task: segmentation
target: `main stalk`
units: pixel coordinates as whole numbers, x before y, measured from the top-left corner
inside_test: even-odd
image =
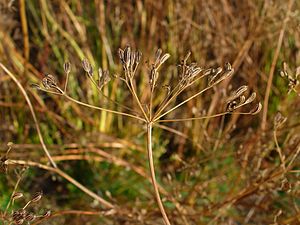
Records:
[[[151,176],[152,184],[154,189],[156,200],[157,202],[162,215],[165,223],[167,225],[171,225],[168,218],[163,205],[161,199],[159,191],[156,180],[154,164],[153,160],[152,141],[152,124],[153,123],[149,122],[147,124],[147,146],[148,158]]]

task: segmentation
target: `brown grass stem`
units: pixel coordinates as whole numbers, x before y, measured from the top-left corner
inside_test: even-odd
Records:
[[[262,120],[261,127],[263,131],[266,130],[267,123],[267,119],[268,105],[272,83],[276,65],[280,52],[283,41],[284,36],[287,24],[291,10],[294,0],[289,0],[288,7],[288,9],[284,20],[282,26],[277,43],[277,44],[272,62],[267,83],[266,92],[265,92],[262,116]]]

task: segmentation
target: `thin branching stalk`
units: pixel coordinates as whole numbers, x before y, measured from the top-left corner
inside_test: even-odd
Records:
[[[98,86],[96,82],[93,78],[91,75],[90,77],[87,73],[87,76],[92,83],[96,88],[101,95],[102,96],[109,102],[110,102],[122,108],[126,109],[130,111],[135,112],[134,110],[126,106],[125,106],[122,104],[109,98],[108,96],[103,93],[102,89]]]
[[[262,120],[261,127],[264,132],[266,130],[267,122],[267,116],[268,106],[271,89],[272,83],[276,65],[280,52],[280,51],[283,41],[286,28],[289,18],[292,8],[294,1],[295,0],[289,0],[288,7],[285,17],[283,21],[282,26],[278,39],[276,48],[272,62],[267,83],[266,91],[265,93],[263,105],[264,105],[263,110],[262,116]]]
[[[251,112],[223,112],[221,113],[208,116],[196,117],[186,118],[170,119],[160,120],[154,121],[159,123],[178,122],[182,122],[198,120],[214,118],[222,116],[229,114],[232,115],[236,114],[241,115],[253,115],[253,113]]]
[[[188,121],[199,120],[218,117],[225,115],[230,113],[228,112],[224,112],[222,113],[221,113],[209,116],[196,117],[188,118],[184,118],[172,119],[158,120],[155,122],[165,122],[163,123],[170,122],[183,122]]]
[[[149,121],[149,119],[140,101],[134,88],[134,85],[132,81],[130,79],[131,92],[132,90],[131,94],[132,92],[133,96],[137,103],[140,109],[144,116],[146,121]]]
[[[277,130],[275,129],[274,128],[273,135],[276,147],[276,149],[279,155],[281,163],[281,167],[282,166],[284,170],[286,170],[285,161],[285,157],[282,153],[282,151],[279,145],[277,137]]]
[[[155,119],[157,116],[157,115],[161,114],[164,109],[166,109],[171,102],[189,87],[193,85],[193,84],[208,75],[206,74],[204,74],[197,78],[189,84],[183,88],[180,88],[180,83],[177,84],[174,89],[173,88],[167,97],[160,105],[157,111],[154,116]],[[167,98],[170,97],[169,99]]]
[[[90,108],[103,111],[119,115],[124,116],[125,116],[137,119],[141,121],[145,122],[145,119],[142,118],[138,116],[127,113],[111,110],[105,108],[99,107],[85,103],[84,103],[73,98],[68,95],[64,94],[63,96],[65,97],[69,100],[80,105]]]
[[[55,169],[57,167],[56,163],[55,163],[50,154],[49,151],[48,151],[43,139],[38,121],[33,107],[29,98],[26,92],[21,84],[17,79],[14,74],[13,74],[1,63],[0,62],[0,66],[13,81],[15,82],[25,98],[26,101],[28,105],[32,115],[36,128],[42,147],[49,161]]]
[[[17,189],[19,186],[20,182],[22,178],[22,176],[21,174],[18,178],[18,179],[14,187],[14,189],[12,193],[8,203],[6,207],[4,212],[3,216],[4,218],[9,208],[12,203],[14,194],[15,194]]]
[[[162,202],[157,184],[155,173],[154,163],[153,161],[152,142],[152,123],[147,123],[147,148],[149,164],[152,182],[152,184],[154,188],[155,196],[159,207],[165,223],[166,225],[170,225],[170,223],[166,213]]]
[[[158,121],[159,119],[175,110],[176,109],[188,102],[196,97],[200,95],[212,87],[213,86],[209,86],[205,88],[199,92],[198,92],[192,96],[186,99],[180,103],[173,107],[169,110],[166,112],[160,115],[159,114],[155,117],[157,118],[154,118],[154,122]]]

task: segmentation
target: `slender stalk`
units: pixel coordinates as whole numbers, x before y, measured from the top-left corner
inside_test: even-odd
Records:
[[[8,203],[6,207],[4,212],[4,216],[5,216],[11,204],[13,204],[13,197],[16,192],[17,189],[22,178],[22,174],[18,179],[16,183],[13,191],[10,198]]]
[[[203,74],[197,78],[189,84],[188,85],[183,87],[184,88],[180,88],[180,82],[178,82],[178,83],[175,87],[167,97],[171,97],[169,99],[165,99],[160,105],[157,111],[154,116],[155,120],[157,116],[159,116],[162,111],[178,96],[189,87],[191,86],[199,80],[206,76],[207,76],[207,74]]]
[[[228,114],[233,114],[229,112],[224,112],[222,113],[221,113],[213,115],[207,116],[198,117],[186,118],[172,119],[160,120],[155,121],[157,122],[180,122],[189,121],[198,120],[212,118],[218,117]]]
[[[69,80],[69,73],[71,72],[67,72],[66,75],[66,79],[64,89],[64,93],[66,93]]]
[[[144,119],[138,116],[137,116],[127,113],[111,110],[99,107],[85,103],[84,103],[73,98],[65,94],[64,95],[67,99],[80,105],[84,105],[83,106],[95,109],[100,110],[107,112],[113,113],[119,115],[125,116],[137,119],[141,121],[142,121],[146,122],[145,121]]]
[[[14,74],[13,74],[1,63],[0,62],[0,66],[11,79],[15,82],[22,93],[28,105],[32,115],[40,141],[43,149],[49,161],[55,169],[57,167],[56,163],[55,163],[50,154],[49,151],[48,151],[43,139],[39,125],[34,109],[28,96],[22,85],[17,79]]]
[[[166,112],[161,115],[157,115],[156,119],[154,119],[154,122],[158,120],[164,116],[168,114],[178,108],[184,104],[188,102],[194,98],[198,96],[204,92],[212,87],[213,86],[209,86],[205,88],[199,92],[198,92],[185,100],[175,106]]]
[[[155,175],[155,171],[153,159],[152,146],[152,123],[150,122],[148,123],[147,124],[147,148],[149,164],[151,176],[152,184],[154,189],[156,200],[164,220],[164,223],[167,225],[171,225],[168,218],[166,213],[162,202],[161,199],[157,183]]]
[[[149,119],[139,99],[134,88],[134,86],[132,80],[130,80],[131,92],[132,90],[131,94],[132,92],[133,96],[137,103],[140,109],[144,116],[145,120],[149,121]]]
[[[281,149],[278,142],[277,136],[277,132],[276,127],[273,132],[274,142],[275,140],[276,149],[279,155],[281,163],[281,167],[282,166],[284,170],[286,170],[285,163],[285,157],[282,153]]]
[[[281,47],[283,42],[284,36],[289,18],[292,8],[294,1],[295,0],[290,0],[288,4],[288,8],[286,14],[286,15],[283,21],[281,30],[278,38],[277,45],[275,50],[274,55],[269,73],[268,82],[267,80],[267,85],[265,93],[263,107],[263,111],[261,127],[264,132],[266,130],[267,122],[267,116],[269,99],[272,85],[273,78],[276,67],[277,62],[280,52]]]
[[[134,110],[124,105],[123,105],[120,103],[111,99],[106,95],[103,92],[96,82],[93,78],[93,77],[87,74],[88,79],[89,79],[96,88],[101,95],[109,102],[116,104],[117,106],[121,106],[120,107],[128,110],[134,112]]]

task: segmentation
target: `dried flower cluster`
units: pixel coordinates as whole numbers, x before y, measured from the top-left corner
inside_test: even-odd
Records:
[[[277,112],[274,118],[274,129],[278,129],[278,128],[282,127],[282,125],[286,122],[287,118],[288,117],[284,117],[281,113],[282,112]]]
[[[40,201],[43,195],[43,193],[41,192],[36,192],[32,197],[25,205],[25,206],[17,210],[12,212],[11,217],[12,222],[13,222],[16,224],[30,223],[31,222],[38,218],[45,218],[50,216],[51,214],[50,210],[46,212],[42,215],[38,215],[34,214],[31,210],[28,210],[29,206],[34,203],[36,203]],[[24,197],[22,192],[17,192],[15,193],[14,193],[12,197],[12,201],[14,202],[14,201]]]
[[[244,85],[240,87],[227,99],[227,106],[226,110],[229,112],[232,112],[240,108],[253,102],[256,98],[256,94],[254,91],[247,99],[246,96],[243,94],[248,90],[248,86]],[[254,115],[258,113],[261,109],[262,107],[260,103],[259,103],[256,108],[250,111],[251,114]]]
[[[50,88],[56,89],[57,87],[57,81],[55,77],[53,75],[49,74],[44,78],[43,77],[42,83],[45,89],[52,89]]]
[[[121,63],[125,72],[125,80],[128,82],[133,79],[134,76],[138,66],[141,60],[142,54],[140,51],[132,51],[132,49],[128,46],[123,50],[120,48],[118,52],[119,53],[119,57],[121,61]]]
[[[295,74],[294,75],[290,75],[288,72],[288,67],[286,63],[284,61],[283,65],[283,69],[280,72],[281,77],[285,78],[288,82],[289,91],[287,92],[290,93],[292,91],[296,91],[294,92],[299,93],[299,90],[296,89],[299,87],[300,80],[299,82],[300,72],[300,67],[298,67]]]
[[[159,73],[158,71],[161,66],[170,56],[171,55],[167,53],[162,55],[162,50],[160,49],[159,48],[156,52],[155,57],[155,61],[148,67],[150,67],[149,78],[149,82],[152,93],[157,84],[158,76],[159,78]]]

